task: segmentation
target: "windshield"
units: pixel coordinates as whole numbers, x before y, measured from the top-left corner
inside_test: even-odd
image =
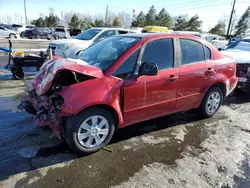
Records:
[[[83,40],[90,40],[96,36],[101,30],[102,32],[102,29],[89,29],[85,31],[84,31],[75,37],[76,39]]]
[[[114,61],[120,57],[127,50],[141,39],[140,37],[133,37],[125,36],[127,37],[121,36],[114,36],[100,42],[99,42],[83,51],[79,54],[78,58],[83,60],[85,61],[89,64],[98,67],[103,71],[104,71],[112,65]]]
[[[239,50],[246,51],[250,52],[250,39],[242,39],[244,40],[239,40],[230,44],[227,48],[227,50],[230,49],[234,49]]]

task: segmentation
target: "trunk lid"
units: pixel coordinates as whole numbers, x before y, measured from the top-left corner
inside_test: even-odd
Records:
[[[69,59],[57,58],[46,62],[43,65],[40,69],[35,78],[32,85],[33,89],[35,89],[37,94],[40,95],[45,94],[50,88],[54,79],[58,73],[62,71],[67,70],[78,73],[88,76],[97,78],[102,77],[103,77],[103,73],[102,70],[97,67],[89,65],[84,61],[79,59]]]

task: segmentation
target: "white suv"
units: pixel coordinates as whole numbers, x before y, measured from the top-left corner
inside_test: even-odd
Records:
[[[56,56],[59,56],[67,58],[74,58],[78,52],[87,48],[91,45],[107,38],[115,35],[132,33],[136,33],[138,31],[120,28],[92,28],[82,32],[78,35],[72,39],[57,40],[53,41],[49,44],[48,53],[50,48],[52,48],[52,50]]]
[[[24,37],[24,35],[23,35],[25,30],[30,30],[36,28],[36,26],[34,25],[28,25],[16,24],[12,24],[11,27],[15,29],[17,33],[19,33],[21,37]]]

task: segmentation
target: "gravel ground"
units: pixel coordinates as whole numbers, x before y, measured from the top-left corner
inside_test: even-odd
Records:
[[[50,188],[87,187],[103,187],[128,188],[146,187],[159,188],[164,187],[173,188],[197,187],[206,188],[227,188],[231,187],[250,188],[250,169],[249,165],[250,149],[250,93],[238,93],[227,98],[218,113],[211,119],[202,119],[193,112],[180,113],[133,125],[118,131],[108,146],[99,152],[85,157],[79,157],[70,150],[63,140],[58,140],[47,127],[39,127],[35,126],[31,116],[24,112],[17,111],[16,106],[25,91],[25,86],[32,80],[18,81],[11,80],[2,69],[2,79],[0,83],[0,177],[0,187],[7,188],[35,187],[40,188],[45,187]]]

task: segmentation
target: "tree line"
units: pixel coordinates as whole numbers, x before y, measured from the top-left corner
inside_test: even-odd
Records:
[[[101,19],[96,19],[92,21],[91,19],[85,18],[81,19],[75,14],[73,14],[69,23],[68,24],[70,29],[87,29],[93,27],[98,27],[111,26],[118,27],[116,26],[121,26],[121,24],[118,18],[116,16],[113,20],[111,24],[109,23],[105,24],[103,20]],[[59,24],[60,26],[60,20],[57,15],[51,14],[50,15],[45,17],[45,18],[40,17],[37,19],[32,21],[31,24],[35,25],[38,27],[44,27],[53,28],[58,26]]]
[[[197,14],[189,18],[187,16],[183,16],[173,17],[167,12],[165,8],[162,8],[158,14],[153,4],[146,14],[142,10],[131,23],[131,27],[144,27],[149,25],[154,26],[162,26],[167,27],[176,31],[201,31],[202,22]],[[71,18],[68,24],[71,29],[87,29],[93,27],[113,26],[116,27],[122,25],[119,17],[113,15],[113,18],[108,18],[107,23],[104,23],[103,19],[93,19],[85,17],[80,17],[74,13]],[[245,11],[239,20],[235,27],[231,28],[235,29],[235,35],[244,35],[250,27],[250,5]],[[39,27],[55,27],[60,25],[60,19],[52,13],[44,18],[38,18],[37,20],[33,20],[31,23]],[[226,30],[226,24],[220,20],[214,27],[209,30],[209,33],[220,35],[224,35]]]
[[[144,12],[140,12],[132,23],[133,28],[134,27],[144,27],[148,25],[155,26],[163,26],[178,31],[201,31],[202,21],[200,20],[198,15],[195,15],[190,18],[186,18],[185,16],[179,16],[175,21],[173,18],[164,8],[157,14],[157,12],[154,6],[152,5],[149,10],[147,14],[144,14]]]

